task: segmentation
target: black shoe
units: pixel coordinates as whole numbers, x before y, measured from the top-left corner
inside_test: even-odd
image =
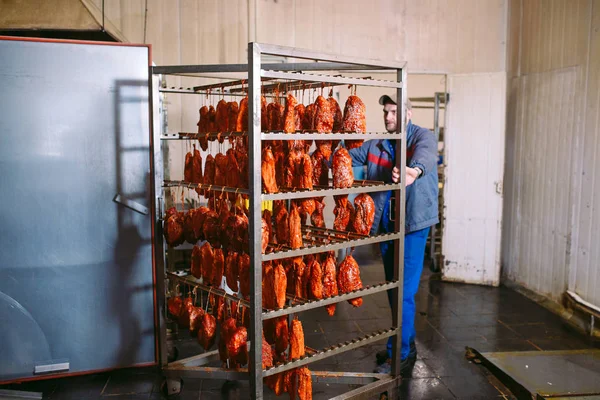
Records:
[[[376,361],[377,365],[381,365],[386,362],[387,359],[389,358],[387,349],[383,350],[376,353]],[[410,343],[410,349],[408,357],[408,359],[412,359],[416,360],[417,356],[417,352],[415,343],[414,341]]]

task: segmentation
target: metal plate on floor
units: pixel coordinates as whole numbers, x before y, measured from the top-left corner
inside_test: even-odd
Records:
[[[537,398],[550,398],[554,399],[564,397],[579,399],[600,399],[600,350],[587,350],[555,351],[502,352],[490,353],[480,353],[483,358],[500,370],[533,395],[538,394]]]

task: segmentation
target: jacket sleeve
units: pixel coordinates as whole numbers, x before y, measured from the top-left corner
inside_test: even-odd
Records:
[[[366,165],[369,148],[370,144],[369,141],[365,141],[360,147],[354,148],[349,150],[349,153],[352,159],[352,166],[355,167],[362,166]]]
[[[423,175],[434,170],[437,166],[438,153],[436,140],[435,139],[435,135],[430,131],[421,127],[415,134],[414,142],[413,155],[409,167],[413,168],[418,167],[423,171]]]

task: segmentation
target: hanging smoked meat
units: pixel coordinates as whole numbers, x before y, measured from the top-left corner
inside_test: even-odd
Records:
[[[209,242],[214,246],[220,246],[220,240],[221,234],[219,216],[216,211],[210,210],[206,214],[203,226],[203,232],[205,239]]]
[[[296,129],[296,111],[297,101],[293,95],[289,93],[286,98],[286,102],[284,114],[284,126],[283,131],[286,133],[295,133]],[[304,152],[305,148],[304,145],[304,141],[296,140],[286,141],[287,145],[287,149],[291,152],[296,150]]]
[[[227,150],[226,157],[227,163],[225,166],[225,185],[232,187],[241,187],[240,182],[241,178],[240,173],[240,168],[238,164],[234,150],[230,148]],[[235,193],[230,193],[230,200],[234,199]],[[217,168],[219,167],[217,163]]]
[[[214,107],[215,106],[210,105],[209,107],[208,114],[208,128],[207,128],[209,133],[213,133],[216,132],[216,111]],[[213,141],[216,139],[213,135],[209,140]]]
[[[266,261],[268,262],[263,262],[262,269],[262,307],[269,309],[274,309],[274,298],[275,296],[273,267],[271,261]]]
[[[276,204],[274,208],[275,212],[275,234],[278,244],[288,244],[290,236],[289,223],[289,219],[288,212],[283,202],[281,202]]]
[[[306,198],[308,199],[303,199],[299,201],[299,211],[301,215],[302,224],[305,225],[306,223],[306,218],[311,217],[314,212],[316,208],[316,203],[314,199],[312,198]]]
[[[235,131],[238,132],[248,132],[248,97],[246,96],[240,102]]]
[[[181,313],[183,306],[183,300],[181,296],[173,296],[175,297],[170,297],[167,302],[168,310],[171,315],[177,318],[178,318]]]
[[[190,293],[190,295],[184,300],[183,304],[180,315],[179,314],[178,321],[179,325],[189,328],[189,314],[191,310],[193,307],[193,300]]]
[[[295,292],[295,283],[294,266],[293,259],[291,258],[287,258],[282,260],[283,265],[286,273],[287,281],[286,293],[291,295],[293,296]]]
[[[203,240],[204,237],[203,232],[203,227],[204,221],[208,212],[210,211],[208,207],[204,206],[199,206],[196,210],[192,217],[192,226],[194,237],[198,240]]]
[[[267,224],[267,229],[269,234],[268,237],[268,242],[270,243],[274,243],[274,230],[272,224],[273,219],[271,211],[269,209],[265,209],[264,211],[263,209],[263,217],[265,220]]]
[[[354,258],[350,254],[340,264],[337,278],[338,284],[338,289],[340,293],[348,293],[362,288],[363,287],[360,275],[360,269]],[[362,298],[359,297],[348,301],[348,302],[355,307],[360,307],[362,304]]]
[[[286,133],[294,133],[296,129],[296,109],[297,101],[293,95],[290,92],[287,96],[284,114],[284,127],[283,131]]]
[[[263,335],[262,340],[262,355],[261,353],[262,361],[262,368],[265,369],[273,366],[273,352],[271,347]]]
[[[325,298],[334,296],[338,295],[338,291],[337,278],[335,256],[334,254],[329,254],[327,258],[323,264],[323,295]],[[326,307],[327,311],[330,316],[334,315],[336,307],[336,304],[332,304],[327,306]]]
[[[290,343],[290,347],[289,360],[297,360],[305,355],[304,334],[302,325],[300,321],[296,319],[291,321]]]
[[[216,164],[214,185],[226,186],[227,182],[227,175],[226,177],[227,172],[228,160],[227,156],[223,155],[222,153],[218,153],[215,157],[215,166]]]
[[[322,96],[318,96],[315,102],[315,106],[314,127],[317,133],[331,133],[333,129],[334,115],[334,111],[331,107],[329,102]],[[327,160],[330,160],[332,149],[332,140],[318,140],[316,143],[317,147]]]
[[[342,130],[346,132],[366,133],[366,108],[361,99],[357,96],[352,95],[347,98],[344,110]],[[346,148],[350,149],[360,147],[364,141],[362,140],[346,140],[345,143]]]
[[[236,128],[239,108],[238,103],[234,101],[227,103],[228,107],[227,112],[228,110],[228,127],[229,131],[236,131]]]
[[[240,288],[240,292],[243,297],[246,297],[250,295],[250,258],[248,254],[242,252],[238,259],[239,283]]]
[[[347,199],[348,195],[338,195],[336,201],[336,205],[333,210],[335,217],[333,226],[335,230],[344,231],[349,231],[351,230],[355,214],[355,210],[351,203]]]
[[[200,247],[200,255],[201,273],[204,284],[210,284],[212,276],[212,271],[214,260],[214,251],[210,243],[206,242]]]
[[[224,272],[224,265],[225,263],[223,249],[218,248],[214,250],[213,257],[213,264],[211,276],[211,284],[215,287],[220,288]]]
[[[286,351],[289,345],[289,333],[287,316],[283,316],[274,319],[275,323],[275,346],[276,352],[280,354]]]
[[[302,121],[302,128],[303,130],[312,131],[314,130],[314,120],[316,108],[316,107],[314,103],[309,105],[305,108],[305,112]]]
[[[189,314],[193,307],[194,307],[193,300],[190,292],[190,294],[184,301],[178,320],[179,325],[185,327],[189,328],[189,324],[190,322],[189,318]]]
[[[275,304],[275,308],[279,309],[284,307],[286,299],[287,277],[282,263],[279,260],[274,262],[273,270],[274,278],[274,290],[275,296],[274,295]]]
[[[238,287],[238,260],[239,256],[237,252],[230,250],[227,254],[225,266],[225,274],[227,286],[234,292],[238,292],[239,288]]]
[[[183,223],[184,231],[184,237],[187,242],[191,244],[196,244],[197,239],[194,233],[193,224],[193,216],[197,213],[197,209],[190,209],[184,216],[184,225]]]
[[[297,368],[298,388],[298,394],[299,400],[312,400],[312,377],[310,371],[307,367],[303,367],[298,369]]]
[[[191,266],[190,271],[193,276],[198,279],[202,277],[202,257],[201,250],[200,246],[196,245],[194,245],[191,256]]]
[[[261,171],[262,180],[263,186],[263,191],[266,193],[278,193],[278,188],[276,180],[276,161],[270,147],[265,147],[262,152]]]
[[[196,335],[202,324],[202,319],[204,314],[204,310],[200,307],[192,307],[189,313],[189,327],[190,333],[194,336]]]
[[[299,131],[303,130],[303,121],[305,117],[305,115],[306,107],[302,104],[297,104],[295,107],[295,131]]]
[[[218,103],[216,109],[216,114],[215,118],[216,124],[216,131],[220,133],[224,133],[229,132],[229,126],[228,103],[222,98]]]
[[[311,224],[316,227],[325,228],[324,215],[323,216],[325,204],[324,201],[324,197],[320,197],[318,198],[314,198],[315,202],[315,210],[312,214],[310,220],[311,218]]]
[[[333,175],[333,180],[334,188],[347,188],[352,187],[354,180],[353,172],[352,167],[352,159],[348,151],[344,148],[339,148],[335,153],[333,157],[332,169]]]
[[[265,97],[261,95],[261,131],[264,131],[263,132],[268,130],[269,123],[267,109],[267,101]]]
[[[244,214],[230,215],[222,235],[228,237],[228,243],[230,248],[238,252],[244,251],[248,251],[248,220]]]
[[[214,344],[216,337],[216,330],[217,326],[215,317],[209,313],[205,313],[202,317],[202,323],[198,332],[198,341],[202,346],[205,350],[209,350]]]
[[[269,240],[270,232],[269,225],[267,221],[264,216],[263,216],[261,220],[261,251],[264,255],[269,244]]]
[[[269,126],[268,124],[268,131],[283,131],[284,127],[284,106],[278,103],[274,102],[267,105],[267,109],[268,119]]]
[[[316,259],[317,258],[313,258],[306,266],[309,277],[307,286],[308,292],[308,298],[319,300],[323,298],[323,294],[324,290],[323,285],[323,277],[322,268],[320,264]]]
[[[303,257],[296,257],[292,259],[293,282],[293,286],[294,290],[293,294],[297,297],[302,298],[307,298],[307,289],[306,266],[302,258]]]
[[[375,212],[375,207],[373,199],[367,193],[362,193],[356,197],[354,201],[355,209],[355,215],[352,221],[352,225],[354,232],[365,235],[368,235],[374,222]]]
[[[203,183],[206,185],[213,185],[214,183],[215,174],[216,166],[214,158],[212,154],[208,154],[205,163],[205,168],[203,178]],[[213,194],[207,189],[204,192],[204,196],[208,198]]]
[[[224,320],[225,314],[225,309],[226,307],[225,302],[225,298],[221,296],[217,296],[216,306],[213,309],[213,315],[216,319],[217,321],[221,322]]]
[[[200,116],[199,121],[197,124],[198,128],[198,135],[203,134],[208,132],[208,126],[209,118],[208,114],[209,110],[207,106],[202,106],[199,111]],[[208,141],[207,136],[203,135],[199,137],[199,143],[202,150],[206,151],[208,148]]]
[[[308,154],[304,153],[302,156],[299,173],[299,178],[298,187],[300,188],[312,190],[313,188],[313,183],[312,160]]]
[[[312,163],[312,181],[313,185],[319,185],[328,187],[329,183],[329,169],[328,165],[327,160],[318,148],[313,153],[311,157]]]
[[[229,357],[227,349],[227,344],[233,334],[237,328],[236,322],[234,318],[230,317],[225,320],[221,326],[220,331],[219,343],[218,347],[220,360],[224,363],[226,363]]]
[[[184,234],[184,218],[182,213],[177,212],[176,208],[172,206],[167,212],[167,217],[164,223],[164,233],[165,239],[168,245],[174,247],[179,245],[183,243],[185,239]]]
[[[247,329],[243,326],[239,326],[241,327],[237,327],[227,342],[227,348],[228,354],[230,359],[234,360],[242,365],[247,363],[247,342],[248,338]]]
[[[289,216],[289,246],[293,249],[297,249],[303,246],[302,239],[301,222],[298,207],[293,203],[291,209]]]

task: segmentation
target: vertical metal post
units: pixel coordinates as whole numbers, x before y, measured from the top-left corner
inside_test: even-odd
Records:
[[[249,338],[251,342],[249,364],[251,395],[251,399],[263,399],[262,356],[262,269],[261,236],[262,219],[261,210],[261,81],[261,53],[260,46],[256,43],[251,42],[248,46],[248,81],[249,85],[248,102],[249,167],[250,208],[249,231],[251,265],[250,282],[252,290],[250,297],[251,313]]]
[[[406,111],[407,85],[406,66],[397,70],[397,80],[403,83],[403,87],[397,89],[397,133],[402,133],[402,139],[395,142],[396,150],[395,166],[400,170],[401,189],[395,191],[395,213],[396,217],[395,222],[395,230],[401,234],[399,239],[394,242],[394,280],[398,280],[398,288],[392,291],[393,295],[392,304],[396,306],[392,310],[392,318],[393,326],[399,328],[399,332],[394,338],[392,345],[392,375],[397,376],[400,374],[400,359],[402,320],[402,306],[404,274],[404,238],[405,216],[405,190],[406,146],[407,131],[406,130]]]
[[[434,132],[436,139],[436,143],[439,142],[439,121],[440,101],[440,97],[443,93],[436,92],[434,95]]]
[[[163,152],[161,140],[161,136],[165,127],[162,123],[164,117],[161,113],[162,101],[154,101],[161,98],[159,91],[161,77],[153,74],[150,66],[150,109],[151,119],[150,123],[152,135],[151,140],[151,169],[153,173],[152,182],[152,199],[154,200],[153,243],[155,267],[155,298],[156,314],[155,318],[157,334],[158,356],[158,361],[161,368],[167,366],[168,360],[166,320],[165,312],[166,308],[165,289],[165,259],[163,230],[161,221],[163,210],[162,206],[164,197],[162,185],[164,176]]]

